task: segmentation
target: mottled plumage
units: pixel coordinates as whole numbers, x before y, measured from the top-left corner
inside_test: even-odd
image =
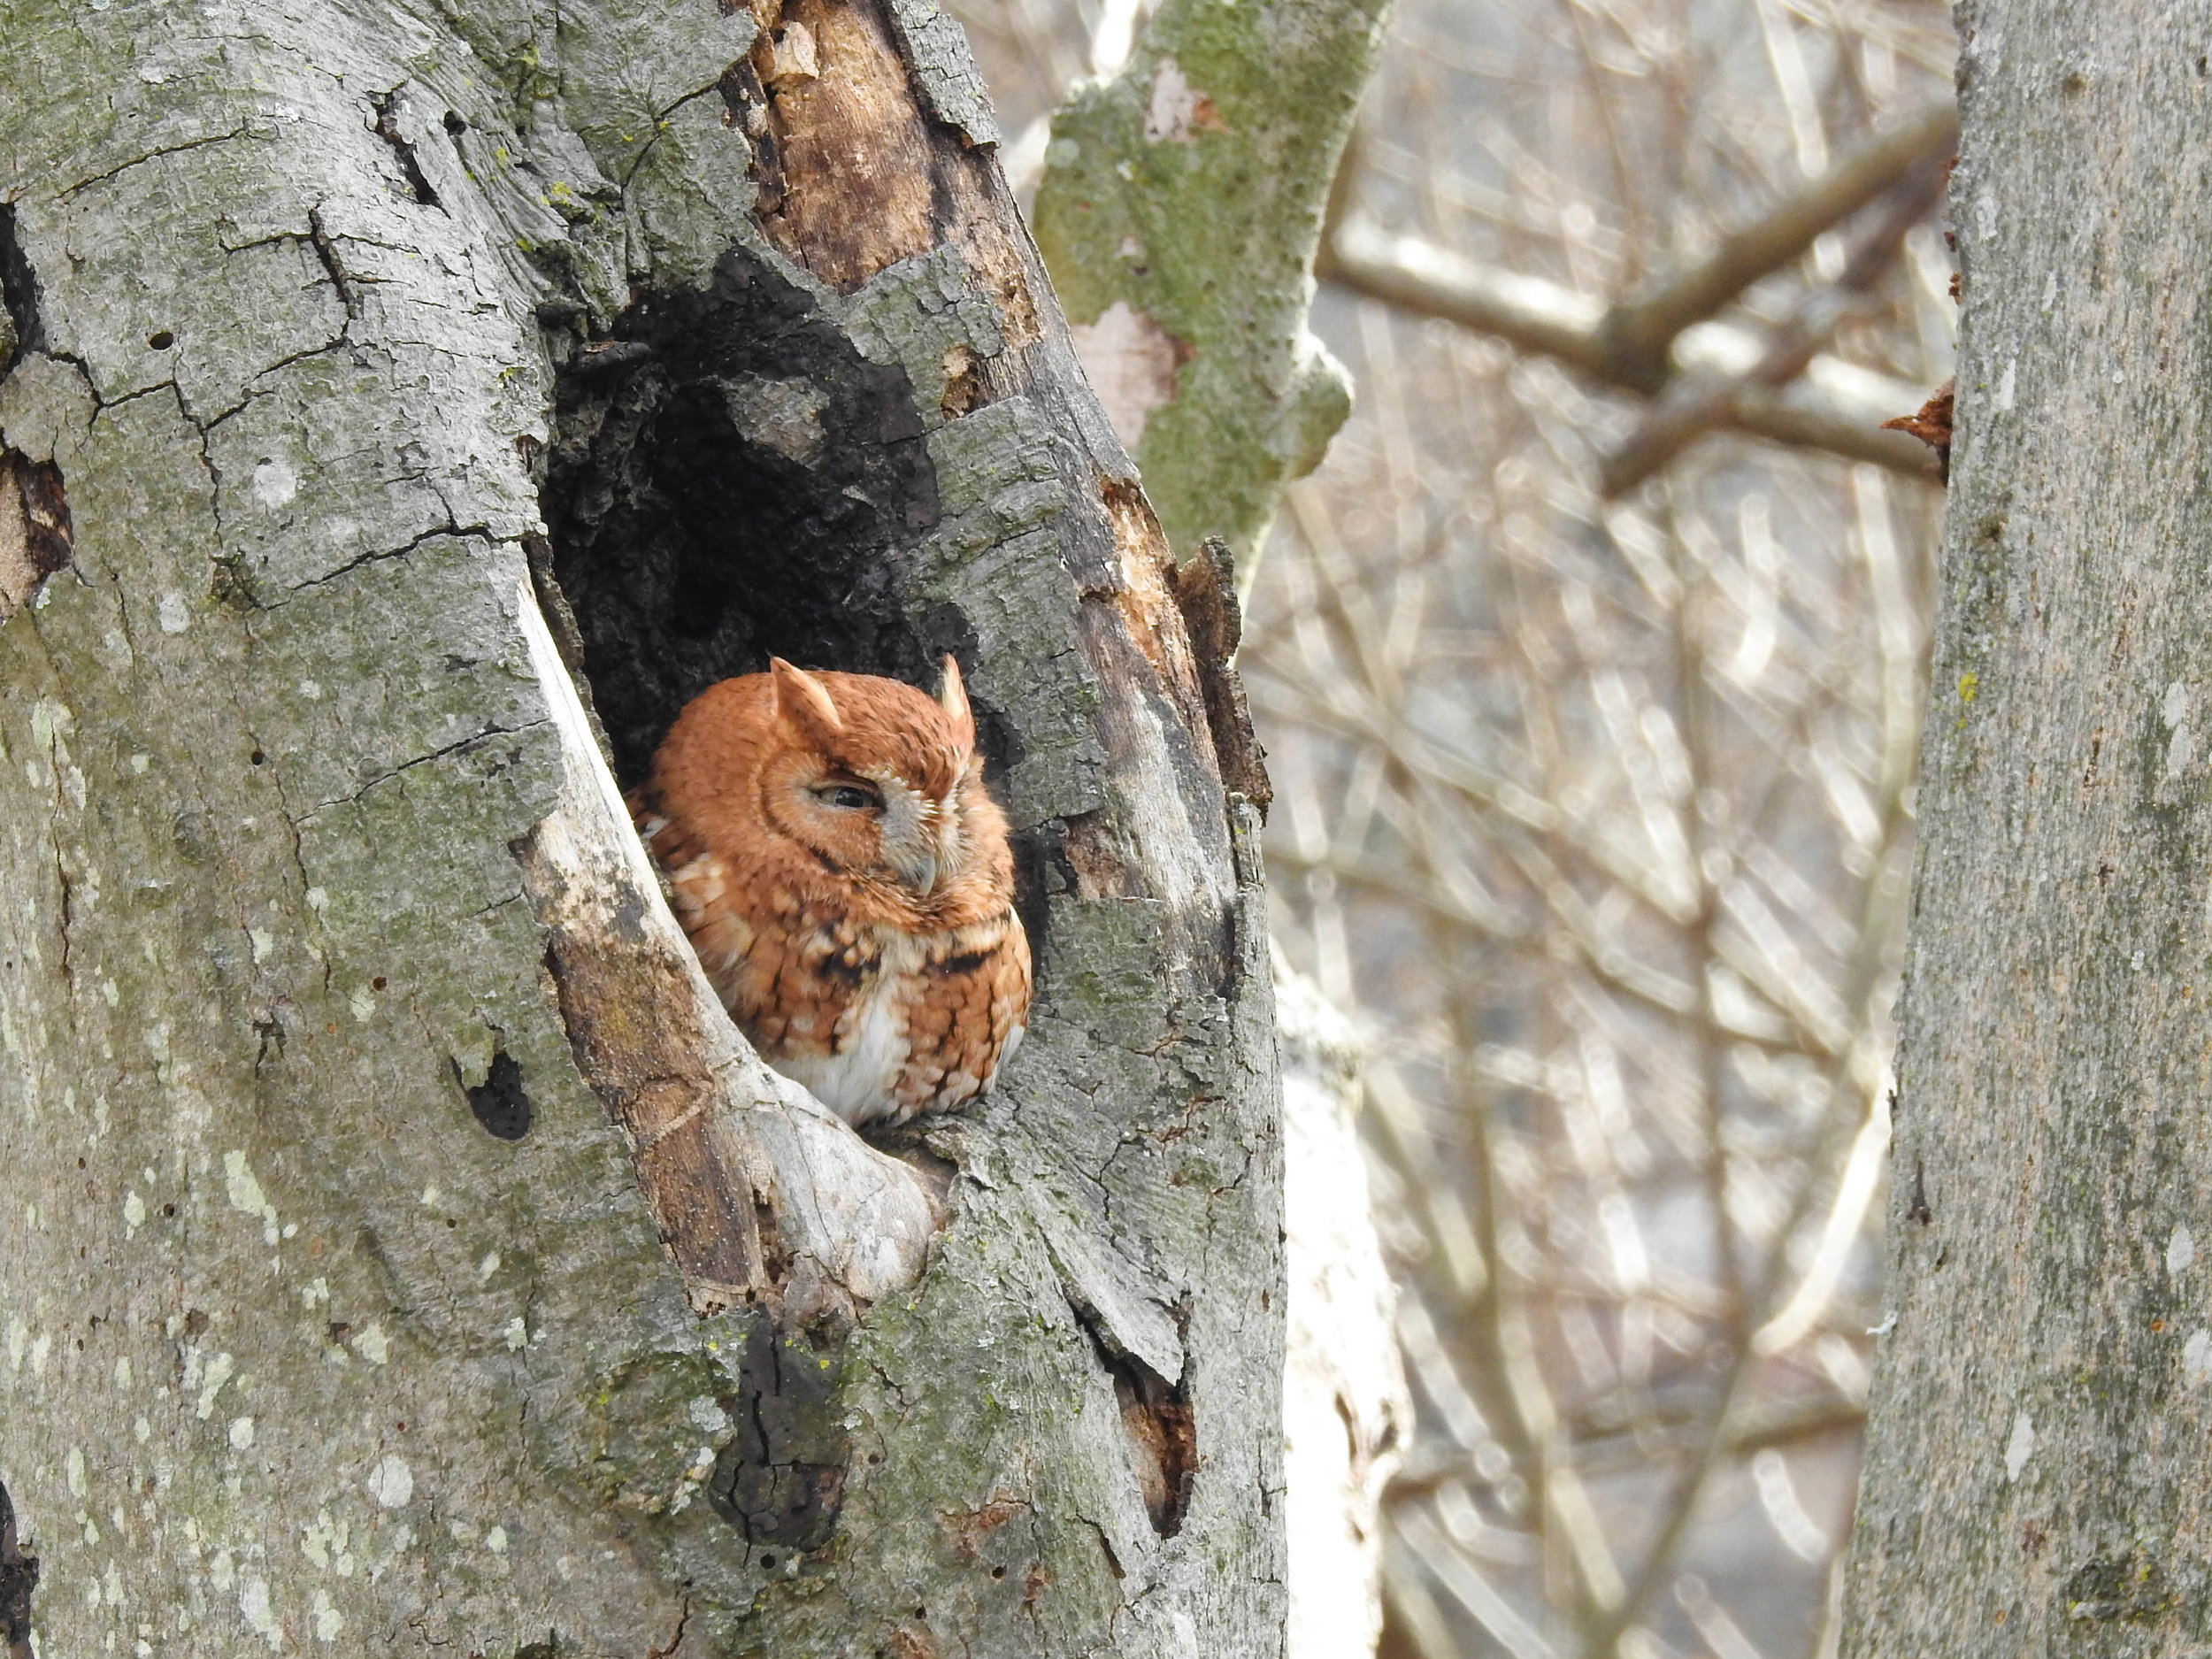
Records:
[[[939,698],[878,676],[802,672],[778,658],[769,672],[720,681],[686,707],[657,753],[650,783],[630,798],[640,831],[670,879],[678,916],[725,1006],[765,1059],[856,1125],[954,1107],[982,1092],[1022,1035],[1031,993],[1029,944],[1014,909],[1006,820],[982,785],[973,722],[956,664],[947,657]]]

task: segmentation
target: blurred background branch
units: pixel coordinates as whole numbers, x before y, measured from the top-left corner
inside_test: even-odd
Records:
[[[1178,556],[1188,557],[1205,536],[1218,537],[1248,565],[1288,480],[1310,472],[1349,411],[1350,387],[1307,325],[1317,237],[1343,146],[1379,55],[1389,0],[1159,0],[1118,73],[1078,87],[1053,119],[1033,211],[1034,230],[1092,380],[1144,477],[1147,493]]]

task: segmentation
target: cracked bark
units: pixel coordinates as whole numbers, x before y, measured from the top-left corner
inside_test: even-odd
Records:
[[[296,17],[250,2],[216,20],[0,6],[0,274],[9,316],[0,397],[0,928],[1,1471],[38,1585],[28,1618],[44,1651],[388,1648],[522,1655],[1278,1653],[1281,1641],[1279,1141],[1255,824],[1225,799],[1164,538],[1093,398],[1001,179],[964,46],[918,6],[474,6],[460,19],[372,5]],[[715,1007],[621,813],[618,794],[685,696],[772,653],[918,679],[942,649],[959,654],[1019,844],[1041,990],[1028,1042],[987,1107],[872,1148],[762,1067]],[[807,27],[811,77],[755,46]],[[861,182],[926,213],[860,213]]]

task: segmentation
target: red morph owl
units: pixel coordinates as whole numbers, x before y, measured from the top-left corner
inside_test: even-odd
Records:
[[[948,656],[937,699],[888,678],[799,669],[775,658],[770,671],[718,682],[688,703],[657,751],[650,782],[630,798],[639,830],[670,879],[677,915],[724,1005],[764,1059],[854,1125],[901,1121],[979,1096],[1023,1036],[1032,988],[1029,944],[1014,909],[1007,820],[983,785],[972,715],[956,664]]]

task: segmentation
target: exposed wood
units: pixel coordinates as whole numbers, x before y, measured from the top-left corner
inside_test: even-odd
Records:
[[[780,199],[761,222],[780,250],[841,292],[849,292],[897,260],[926,251],[935,242],[931,210],[930,143],[918,100],[884,16],[873,8],[827,0],[798,0],[765,25],[753,52],[754,66],[767,91],[767,124]]]
[[[1243,686],[1233,663],[1243,633],[1235,580],[1233,557],[1225,543],[1211,538],[1176,572],[1176,598],[1189,634],[1225,788],[1251,799],[1264,818],[1273,790],[1264,768],[1264,753],[1254,731]]]

